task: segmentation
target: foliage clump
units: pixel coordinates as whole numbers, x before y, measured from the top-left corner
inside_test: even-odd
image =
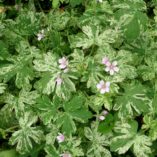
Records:
[[[17,156],[24,157],[35,157],[39,156],[54,157],[110,157],[114,156],[141,157],[153,157],[157,156],[157,152],[156,148],[157,142],[157,42],[156,38],[157,34],[156,28],[157,20],[157,0],[148,1],[140,0],[53,0],[48,2],[38,1],[16,1],[15,5],[9,6],[5,1],[1,0],[0,15],[0,142],[1,140],[0,156],[13,157]],[[46,5],[51,6],[46,10],[44,9]]]

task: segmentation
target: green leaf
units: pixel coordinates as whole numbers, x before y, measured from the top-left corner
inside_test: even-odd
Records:
[[[48,94],[50,94],[54,91],[56,83],[55,78],[56,78],[52,73],[48,72],[44,74],[43,74],[42,78],[37,82],[36,81],[35,88],[37,89],[44,94],[50,95]]]
[[[76,132],[76,126],[71,116],[67,114],[63,114],[65,115],[62,117],[63,126],[62,124],[62,131],[66,133],[68,135],[72,134],[72,133]]]
[[[142,133],[137,133],[138,125],[136,121],[129,121],[125,122],[118,122],[116,123],[114,131],[116,132],[115,136],[112,138],[110,147],[111,149],[111,151],[115,151],[119,153],[117,154],[123,154],[127,152],[132,146],[133,150],[133,151],[135,155],[140,157],[144,156],[145,157],[149,157],[149,155],[151,152],[151,151],[150,147],[152,143],[151,142],[150,138],[145,135],[141,134]]]
[[[125,85],[124,90],[126,91],[122,95],[117,97],[115,106],[113,107],[117,110],[118,108],[119,112],[119,117],[124,118],[128,117],[129,116],[133,116],[135,114],[141,115],[139,114],[143,113],[148,112],[150,107],[149,106],[148,99],[146,95],[146,90],[143,85],[142,85],[138,83],[137,84],[133,83],[131,84]]]
[[[0,83],[0,94],[4,93],[6,89],[6,84],[2,83]]]
[[[20,118],[22,114],[23,116],[23,111],[24,113],[27,107],[27,109],[31,107],[29,106],[36,104],[36,100],[39,96],[38,92],[36,90],[32,91],[21,90],[19,93],[20,94],[16,97],[12,95],[6,95],[6,98],[9,100],[5,101],[14,109],[15,109],[16,116],[19,117],[20,115]]]
[[[89,2],[93,4],[91,5],[89,5],[85,10],[82,16],[79,17],[79,26],[92,25],[98,26],[103,25],[107,26],[105,25],[109,22],[107,20],[110,14],[111,16],[113,12],[113,10],[111,5],[112,4],[107,1],[103,1],[103,3],[98,3],[95,1],[91,1]]]
[[[4,79],[6,83],[9,79],[10,81],[10,78],[14,76],[16,72],[15,73],[15,68],[13,64],[5,64],[7,65],[3,65],[0,69],[1,70],[0,73],[0,77]]]
[[[61,125],[62,125],[62,130],[69,135],[72,133],[76,132],[76,126],[74,120],[75,120],[82,123],[86,123],[88,120],[88,119],[92,117],[92,114],[89,110],[88,112],[88,108],[84,106],[85,101],[85,97],[83,95],[79,94],[77,95],[75,95],[71,100],[64,103],[64,107],[63,105],[65,111],[61,117],[59,118],[57,123]]]
[[[98,132],[97,127],[98,127],[97,124],[92,124],[92,125],[91,129],[87,127],[85,127],[84,132],[85,136],[89,141],[88,140],[89,144],[89,147],[87,151],[86,156],[91,157],[96,157],[94,156],[101,157],[111,157],[111,155],[110,151],[106,148],[104,147],[109,145],[109,141],[110,135],[105,136]]]
[[[30,91],[30,92],[25,90],[21,90],[19,94],[18,100],[19,98],[18,102],[19,100],[19,103],[23,103],[27,104],[32,105],[36,103],[36,100],[39,96],[38,92],[36,90],[32,91]]]
[[[94,43],[95,45],[95,40],[98,35],[99,31],[99,29],[97,29],[94,25],[93,27],[89,26],[83,26],[82,29],[83,33],[81,33],[74,37],[75,36],[70,36],[69,38],[71,45],[72,48],[78,47],[82,47],[84,49],[91,47]]]
[[[96,96],[92,96],[88,97],[90,98],[88,103],[91,108],[96,112],[98,112],[102,109],[103,105],[106,109],[111,110],[112,108],[112,99],[111,98],[106,96],[107,95],[94,95]]]
[[[81,48],[86,49],[92,46],[93,44],[93,39],[87,38],[86,35],[82,34],[78,34],[77,36],[70,36],[69,38],[71,45],[72,48],[76,48],[83,47]]]
[[[57,8],[59,5],[59,0],[52,0],[52,4],[53,8]]]
[[[44,123],[46,125],[50,124],[54,117],[56,117],[58,104],[55,103],[55,99],[53,103],[47,96],[42,96],[42,97],[37,99],[37,102],[36,107],[38,111],[39,109],[38,115],[39,113],[39,117],[41,117],[41,119]]]
[[[0,48],[1,46],[0,53],[0,60],[4,60],[8,58],[9,57],[8,48],[6,44],[4,44],[6,43],[0,40]]]
[[[76,92],[75,84],[74,83],[71,79],[71,78],[74,79],[72,78],[76,79],[77,78],[73,75],[67,74],[69,73],[65,74],[63,73],[61,77],[63,81],[61,85],[60,86],[56,86],[56,94],[57,96],[62,98],[66,100],[69,100],[71,96],[72,93],[75,92]]]
[[[67,141],[67,145],[69,146],[71,154],[74,156],[84,156],[84,153],[82,148],[81,147],[81,141],[82,143],[81,138],[76,137],[74,136],[70,136]]]
[[[23,116],[24,112],[28,110],[33,109],[31,107],[36,104],[36,100],[39,96],[38,92],[34,90],[35,91],[29,91],[22,89],[24,90],[19,91],[18,95],[15,96],[9,93],[4,94],[1,98],[6,105],[4,109],[10,110],[8,111],[11,112],[15,113],[16,116],[19,120],[19,117]],[[11,115],[13,114],[11,113],[10,113]]]
[[[157,91],[154,95],[154,98],[152,102],[152,106],[156,114],[157,114]]]
[[[36,82],[35,87],[37,89],[44,94],[46,94],[48,95],[54,92],[55,90],[56,95],[65,99],[69,97],[71,93],[76,91],[75,86],[75,85],[71,80],[71,78],[75,78],[76,80],[76,76],[72,75],[73,74],[61,72],[58,66],[59,66],[58,64],[57,57],[53,54],[49,52],[50,53],[45,54],[40,58],[33,61],[35,70],[36,70],[43,73],[40,74],[41,78],[40,80]],[[62,80],[62,84],[60,85],[56,85],[56,79],[59,75],[60,76]]]
[[[145,13],[139,11],[135,11],[126,9],[119,9],[119,10],[115,12],[115,16],[118,21],[119,19],[119,23],[121,23],[121,28],[124,32],[124,36],[128,42],[132,42],[133,41],[139,37],[141,32],[145,30],[147,27],[148,21],[147,17]]]
[[[141,0],[122,0],[124,1],[118,0],[113,0],[112,3],[113,1],[113,5],[115,9],[128,8],[128,10],[130,10],[137,11],[137,10],[141,11],[145,11],[146,9],[146,5],[145,1]]]
[[[41,72],[51,72],[53,73],[57,67],[57,63],[56,59],[57,60],[56,56],[52,53],[49,52],[45,54],[44,55],[37,59],[33,60],[35,70]]]
[[[0,157],[17,157],[17,153],[14,149],[10,149],[10,150],[1,151],[0,153]]]
[[[67,75],[62,75],[64,82],[64,84],[65,88],[70,90],[71,91],[75,92],[76,90],[75,85],[71,80],[69,77],[70,77],[70,75],[68,76],[69,75],[65,76]]]
[[[122,123],[118,122],[116,123],[114,131],[119,134],[118,135],[118,136],[113,137],[113,139],[112,139],[110,147],[112,151],[116,151],[120,154],[123,154],[129,150],[132,145],[133,145],[135,136],[137,131],[138,125],[136,121],[130,121],[127,123]]]
[[[48,145],[45,147],[45,152],[47,153],[46,157],[59,157],[59,154],[54,146]]]
[[[1,116],[0,123],[0,128],[1,132],[0,130],[2,136],[5,138],[6,138],[7,132],[6,130],[9,128],[13,127],[17,124],[17,120],[15,116],[15,113],[13,111],[13,106],[12,108],[13,103],[12,101],[12,105],[6,104],[1,108],[0,113],[0,118]]]
[[[81,95],[76,96],[76,94],[71,100],[71,101],[64,104],[64,108],[67,113],[73,117],[71,118],[73,118],[82,122],[87,122],[89,118],[93,117],[92,116],[91,112],[89,111],[88,110],[84,105],[85,103],[85,97]]]
[[[13,28],[16,33],[21,35],[24,36],[34,35],[35,34],[33,33],[38,31],[40,27],[39,28],[40,24],[41,14],[36,14],[32,11],[30,11],[28,12],[23,10],[20,14],[16,19],[16,23],[12,24],[10,30],[13,30]],[[21,22],[22,21],[24,22]]]
[[[153,68],[149,66],[144,65],[140,65],[142,66],[139,66],[138,70],[140,75],[141,75],[144,81],[151,80],[155,78],[155,73]]]
[[[52,93],[54,91],[56,83],[55,79],[57,78],[57,67],[56,56],[49,52],[49,53],[42,55],[44,56],[40,58],[33,61],[35,70],[36,70],[43,73],[42,77],[37,83],[36,81],[35,87],[44,94],[48,94],[48,95]]]
[[[16,81],[15,82],[17,87],[20,88],[24,88],[27,89],[25,88],[30,89],[31,88],[30,81],[31,80],[34,78],[34,74],[33,69],[32,69],[29,67],[24,67],[24,68],[19,70],[16,76]]]
[[[156,119],[153,119],[153,117],[149,115],[145,115],[143,119],[144,124],[142,125],[142,129],[147,130],[148,130],[149,134],[148,134],[152,141],[155,141],[157,138],[157,132],[156,131],[157,127],[157,123]]]
[[[24,115],[24,117],[21,117],[19,120],[19,124],[21,128],[21,129],[18,130],[13,133],[11,138],[10,139],[10,144],[13,145],[17,144],[16,149],[18,151],[22,154],[28,153],[33,147],[32,139],[35,143],[40,143],[41,139],[42,141],[43,133],[39,128],[35,127],[31,127],[31,125],[37,121],[37,117],[27,112]]]
[[[58,10],[59,11],[53,12],[55,11],[51,11],[48,17],[49,17],[49,24],[54,30],[59,31],[66,29],[66,26],[67,28],[71,18],[71,14],[67,11],[66,10],[62,12]],[[56,0],[57,3],[58,0]]]
[[[87,83],[87,88],[93,87],[94,84],[96,88],[96,84],[101,80],[98,78],[104,78],[103,73],[103,69],[99,66],[97,66],[97,64],[95,60],[94,61],[93,57],[89,57],[87,61],[86,60],[87,64],[87,68],[84,74],[84,76],[83,76],[81,81],[84,82],[86,81]]]
[[[152,144],[150,138],[145,135],[140,135],[136,136],[136,138],[134,142],[133,151],[136,156],[141,157],[149,157],[152,152],[150,148],[150,147]]]
[[[27,86],[31,86],[30,84],[30,80],[34,79],[33,78],[33,74],[34,76],[32,69],[28,64],[29,64],[32,58],[32,56],[30,55],[26,55],[28,56],[24,55],[23,56],[17,55],[19,56],[14,56],[8,60],[12,63],[8,64],[4,64],[0,69],[1,70],[0,75],[5,82],[9,81],[15,74],[16,76],[16,80],[15,82],[17,87],[20,88],[30,88]]]
[[[93,139],[93,134],[91,129],[87,127],[84,129],[84,133],[87,139],[89,139],[91,142]]]
[[[70,3],[72,7],[74,7],[82,3],[82,0],[70,0]]]
[[[144,65],[140,65],[138,69],[140,77],[141,75],[144,81],[146,81],[155,79],[156,77],[157,69],[156,71],[157,67],[156,69],[157,65],[156,61],[157,59],[157,55],[155,54],[149,53],[145,56],[144,60],[145,58],[145,63]]]
[[[110,114],[108,114],[105,118],[105,120],[100,123],[98,129],[99,132],[105,134],[111,133],[114,126],[114,117]]]
[[[64,108],[66,112],[76,111],[78,109],[82,108],[82,107],[85,102],[85,97],[84,97],[80,95],[76,96],[76,95],[69,101],[71,102],[67,102],[64,104]]]
[[[88,121],[88,118],[89,120],[92,116],[92,113],[86,109],[85,108],[81,108],[81,109],[71,112],[70,115],[75,119],[82,122],[83,123]]]
[[[131,65],[123,64],[123,65],[118,68],[120,68],[119,75],[120,79],[124,80],[125,79],[133,79],[137,77],[137,76],[136,68],[135,67]]]
[[[70,36],[69,39],[72,48],[78,48],[82,47],[82,49],[86,49],[91,47],[92,45],[96,45],[101,46],[106,44],[104,43],[114,43],[117,36],[115,31],[114,33],[114,30],[110,29],[104,30],[101,34],[100,32],[100,28],[95,26],[90,26],[86,25],[88,26],[83,26],[82,29],[83,33],[78,33],[76,37],[76,35],[74,36]]]

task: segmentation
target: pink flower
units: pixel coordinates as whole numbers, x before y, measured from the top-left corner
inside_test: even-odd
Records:
[[[98,117],[100,121],[102,121],[106,118],[105,117],[101,115],[101,116]]]
[[[68,65],[68,60],[64,57],[62,57],[62,58],[58,60],[59,64],[60,64],[59,67],[61,69],[66,69]]]
[[[97,89],[99,89],[101,94],[103,94],[107,92],[109,92],[110,88],[110,82],[106,82],[106,84],[102,79],[97,85]]]
[[[117,61],[112,62],[114,63],[107,63],[106,66],[105,71],[110,73],[110,75],[113,75],[114,73],[119,71],[119,68],[117,66]]]
[[[57,85],[61,85],[63,81],[61,78],[61,77],[58,76],[56,80]]]
[[[44,30],[41,30],[37,35],[37,40],[39,41],[45,37],[44,32]]]
[[[70,70],[67,68],[66,68],[64,69],[64,73],[66,73]]]
[[[71,154],[67,153],[63,153],[65,154],[62,154],[59,156],[64,157],[72,157]]]
[[[102,113],[103,115],[107,115],[108,113],[107,109],[106,111],[105,109]]]
[[[108,58],[109,57],[104,57],[102,60],[102,64],[106,65],[106,64],[110,63],[110,62]]]
[[[56,137],[58,142],[60,143],[64,142],[65,138],[63,134],[59,133],[58,132],[58,136]]]

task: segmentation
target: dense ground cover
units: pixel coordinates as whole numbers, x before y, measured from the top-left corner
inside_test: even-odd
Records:
[[[153,157],[157,156],[157,36],[157,0],[146,1],[142,0],[55,0],[51,1],[47,0],[14,0],[0,0],[0,108],[0,157],[44,157],[76,157],[80,156],[87,157]]]

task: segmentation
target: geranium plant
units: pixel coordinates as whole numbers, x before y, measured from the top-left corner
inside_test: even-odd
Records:
[[[0,156],[9,157],[44,157],[116,157],[157,157],[157,45],[157,0],[79,0],[25,1],[16,0],[14,4],[7,1],[1,0],[0,15]],[[45,9],[48,5],[49,9]]]

